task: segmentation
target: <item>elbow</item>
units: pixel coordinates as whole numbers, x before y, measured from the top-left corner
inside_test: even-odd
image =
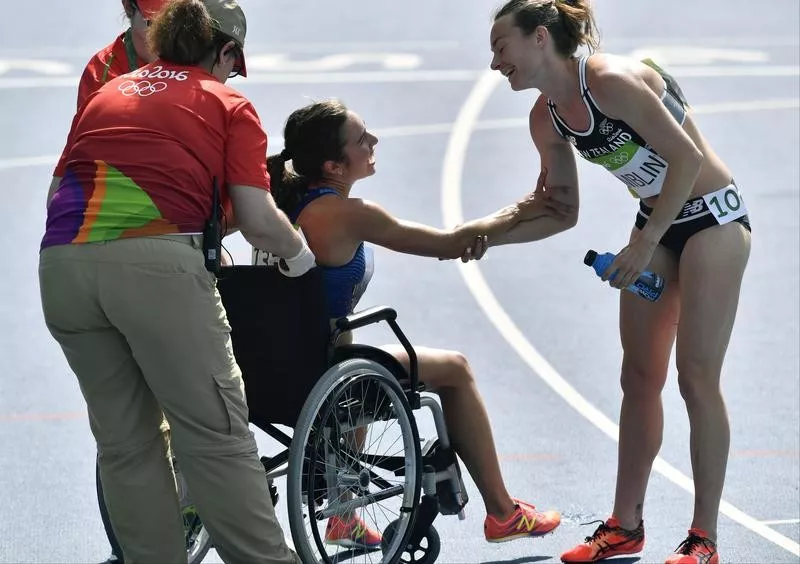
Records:
[[[684,153],[680,159],[680,163],[683,164],[684,170],[694,175],[695,177],[699,175],[705,159],[705,157],[701,150],[697,148],[693,143],[689,149]]]
[[[266,240],[263,236],[260,236],[252,231],[248,231],[244,229],[240,228],[240,232],[242,236],[248,244],[257,249],[270,252],[274,251],[275,249],[265,248],[265,244]]]
[[[571,220],[566,220],[559,222],[559,227],[556,233],[562,233],[568,231],[573,228],[577,225],[577,219],[569,219]]]
[[[270,240],[280,238],[282,224],[277,217],[272,217],[267,213],[244,213],[239,209],[239,213],[235,215],[236,221],[236,226],[248,242]]]
[[[281,242],[274,231],[270,229],[267,222],[258,222],[253,224],[241,222],[238,227],[242,235],[247,242],[253,246],[260,249],[278,254],[281,247]]]
[[[691,161],[696,169],[698,175],[705,159],[704,155],[698,148],[694,147],[691,156]]]
[[[579,219],[579,213],[577,209],[572,213],[564,220],[564,231],[574,228],[577,224]]]
[[[559,226],[561,227],[560,232],[568,231],[576,226],[578,222],[579,217],[579,213],[577,207],[576,209],[564,217],[559,219],[558,222]]]
[[[237,226],[245,239],[249,242],[266,238],[269,238],[270,234],[267,228],[266,222],[261,222],[253,223],[242,221],[241,218]]]
[[[693,144],[680,158],[678,162],[679,166],[676,167],[676,177],[681,179],[680,184],[684,187],[686,192],[685,196],[687,197],[695,183],[701,172],[705,158],[704,154]]]

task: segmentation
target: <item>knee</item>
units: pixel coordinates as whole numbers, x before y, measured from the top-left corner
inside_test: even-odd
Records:
[[[665,384],[666,378],[666,367],[660,368],[623,361],[620,381],[622,392],[627,397],[645,400],[659,397]]]
[[[448,376],[448,380],[447,384],[452,387],[462,387],[471,386],[474,382],[472,371],[468,361],[462,353],[455,351],[447,351],[445,358],[445,362],[446,372]]]
[[[713,398],[721,395],[719,386],[720,376],[720,370],[705,363],[691,360],[679,360],[678,365],[678,384],[681,396],[687,404],[695,404],[703,402],[707,402]]]
[[[169,443],[166,433],[160,430],[144,440],[134,439],[115,441],[97,442],[98,461],[106,468],[111,467],[117,468],[121,466],[127,466],[133,462],[156,458],[164,458],[169,449]]]

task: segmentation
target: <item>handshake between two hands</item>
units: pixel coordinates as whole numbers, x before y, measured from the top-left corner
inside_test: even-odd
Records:
[[[575,213],[575,206],[558,199],[574,188],[563,186],[546,186],[547,169],[542,169],[538,178],[535,190],[516,203],[498,211],[492,217],[498,220],[508,219],[510,224],[509,230],[522,223],[545,217],[550,217],[557,220],[565,220]],[[466,247],[460,257],[461,261],[465,263],[471,260],[479,260],[484,256],[490,245],[487,234],[476,235],[470,246]],[[456,230],[464,226],[456,226]],[[450,260],[443,258],[439,260]]]

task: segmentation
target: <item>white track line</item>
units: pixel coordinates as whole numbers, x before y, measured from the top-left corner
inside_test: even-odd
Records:
[[[398,50],[429,51],[443,51],[459,49],[460,45],[458,41],[452,40],[397,40],[399,41],[369,42],[339,42],[274,43],[248,44],[248,55],[254,55],[278,53],[325,54],[348,52],[368,52]],[[97,45],[65,47],[47,46],[24,48],[0,48],[0,58],[50,58],[55,59],[74,58],[87,59],[97,51]],[[752,48],[761,45],[756,42],[751,42],[748,37],[747,47]],[[729,46],[734,40],[725,38]]]
[[[501,306],[486,282],[476,262],[457,263],[460,272],[469,290],[490,321],[539,378],[556,392],[581,415],[612,439],[618,441],[618,426],[585,398],[555,370],[552,366],[532,345]],[[465,159],[470,139],[482,110],[497,86],[504,79],[499,73],[487,71],[477,81],[460,110],[449,139],[443,165],[441,188],[443,219],[445,225],[452,226],[464,222],[461,197],[461,183]],[[750,530],[795,555],[800,557],[800,545],[723,500],[720,506],[720,512]],[[658,456],[652,469],[693,495],[694,489],[692,480]]]
[[[705,114],[800,109],[800,98],[789,98],[785,99],[767,99],[693,106],[692,111],[696,114]],[[380,138],[388,138],[427,135],[447,134],[451,132],[454,126],[454,122],[442,122],[437,123],[379,128],[371,131]],[[0,170],[37,166],[54,166],[60,155],[44,155],[31,157],[0,159]],[[474,123],[473,130],[494,130],[520,128],[529,126],[527,118],[506,118],[478,121]],[[283,145],[283,140],[280,136],[269,135],[269,142],[270,152],[276,151]]]
[[[423,51],[445,51],[463,48],[458,40],[399,40],[395,41],[342,43],[332,42],[283,43],[264,43],[248,44],[248,52],[253,54],[272,53],[321,53],[325,54],[347,51],[370,52],[396,49]],[[746,41],[742,41],[742,36],[733,37],[725,36],[705,36],[701,38],[695,37],[678,37],[658,39],[657,43],[662,46],[680,46],[691,45],[696,47],[721,46],[728,48],[744,48],[797,46],[800,42],[797,36],[748,36]],[[97,51],[97,45],[60,47],[43,45],[38,47],[14,48],[0,48],[0,58],[32,57],[37,58],[57,58],[74,57],[87,58]],[[653,43],[653,37],[632,37],[603,37],[603,45],[617,47],[649,45]]]
[[[484,71],[477,69],[454,70],[446,69],[424,69],[411,71],[318,72],[254,73],[246,78],[238,79],[231,82],[234,87],[267,84],[356,84],[379,83],[420,82],[470,82],[476,80]],[[677,77],[791,77],[800,75],[800,65],[732,65],[716,66],[712,65],[686,66],[670,66],[670,72]],[[60,76],[56,77],[36,76],[34,77],[16,77],[0,78],[0,90],[12,89],[59,88],[77,88],[79,76]]]

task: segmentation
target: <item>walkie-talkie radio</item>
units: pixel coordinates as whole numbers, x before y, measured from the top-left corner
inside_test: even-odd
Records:
[[[221,250],[221,211],[217,178],[214,176],[213,181],[212,206],[211,213],[205,225],[203,232],[203,243],[202,247],[204,256],[205,267],[209,272],[218,273],[220,268]]]

